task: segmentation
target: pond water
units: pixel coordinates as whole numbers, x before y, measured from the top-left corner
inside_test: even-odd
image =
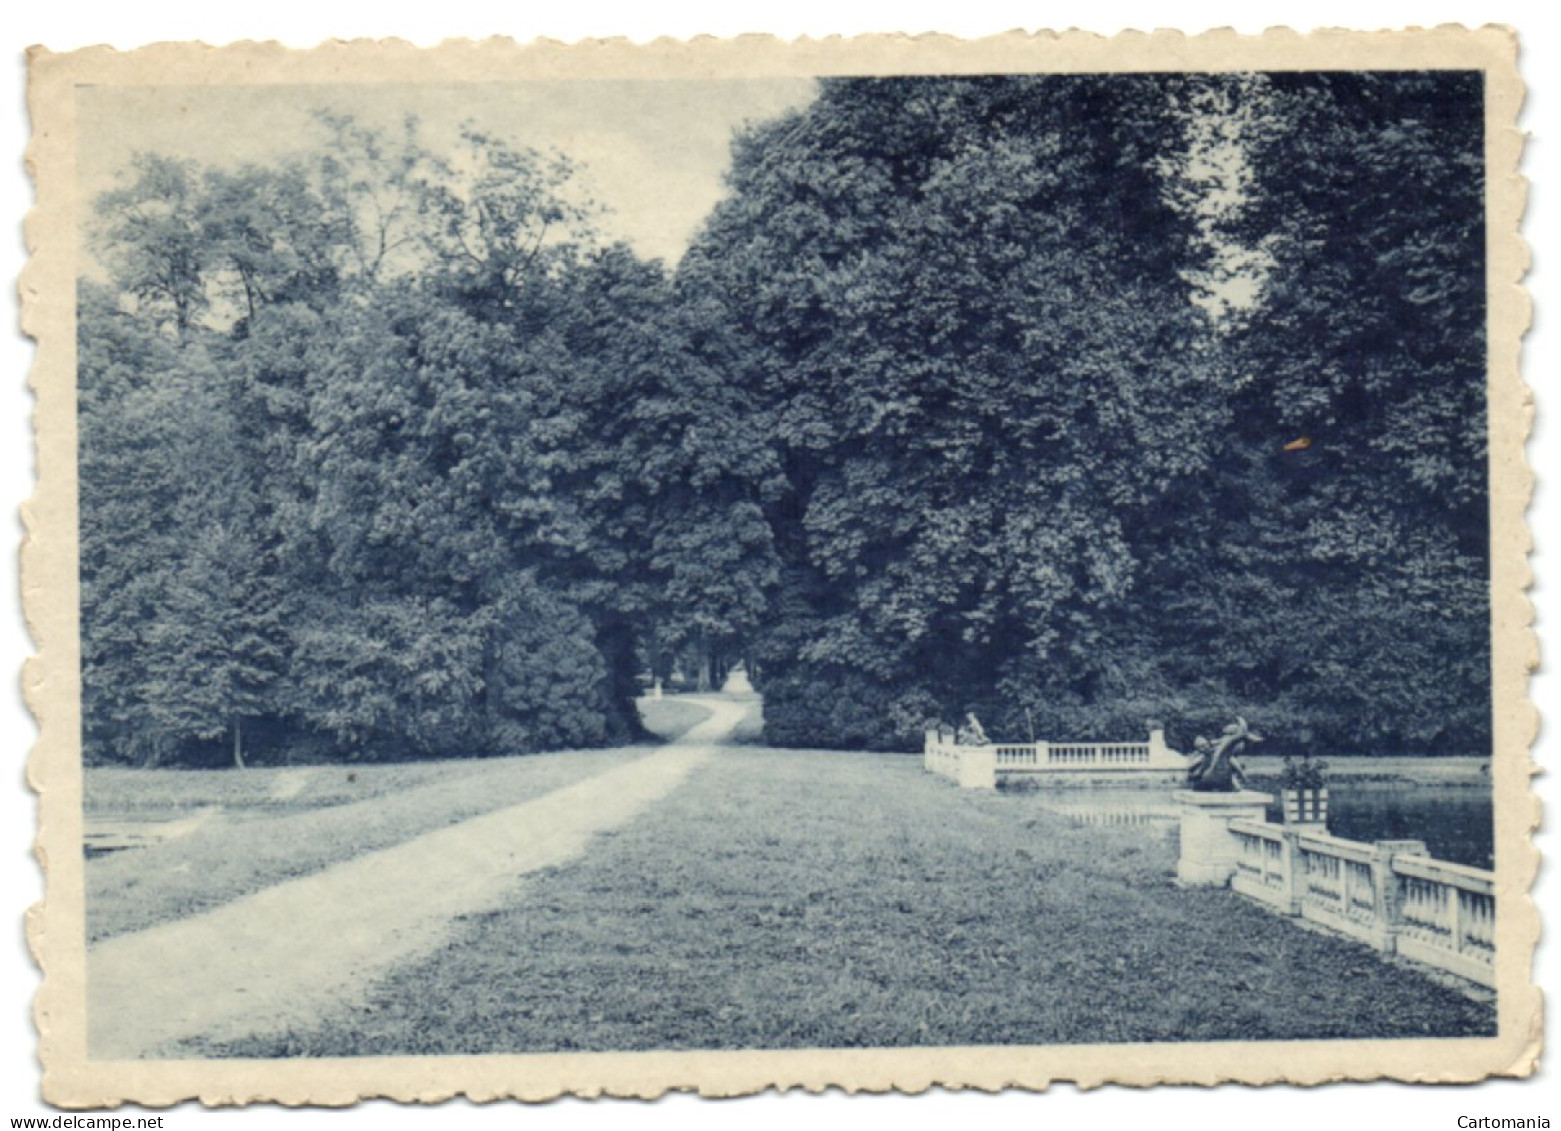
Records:
[[[1432,857],[1486,869],[1494,867],[1493,841],[1494,835],[1493,811],[1489,789],[1476,787],[1344,782],[1330,785],[1328,830],[1334,835],[1353,840],[1411,839],[1424,841]],[[1267,814],[1272,822],[1281,819],[1277,801]]]
[[[1330,789],[1329,833],[1352,840],[1414,839],[1424,841],[1432,857],[1486,869],[1493,867],[1493,814],[1488,787],[1363,782],[1334,784]],[[1028,795],[1043,807],[1086,825],[1138,825],[1157,835],[1170,835],[1180,815],[1168,791],[1127,789],[1042,789]],[[1281,817],[1277,800],[1267,815],[1276,824]]]

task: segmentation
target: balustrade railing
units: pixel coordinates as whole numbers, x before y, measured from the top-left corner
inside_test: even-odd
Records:
[[[926,742],[924,748],[924,768],[928,771],[953,780],[958,780],[962,748],[955,742],[952,734],[946,735],[936,730],[928,730],[926,734]]]
[[[1297,915],[1326,928],[1487,986],[1494,986],[1495,897],[1493,872],[1432,859],[1420,841],[1355,842],[1313,830],[1238,819],[1228,825],[1238,844],[1231,888],[1284,914]]]
[[[1044,741],[1029,743],[1003,743],[979,746],[962,745],[953,730],[941,728],[927,730],[923,762],[929,771],[958,780],[961,761],[967,759],[989,760],[995,775],[1045,774],[1091,771],[1111,772],[1153,770],[1180,771],[1189,759],[1165,745],[1163,732],[1152,731],[1148,742],[1118,743],[1056,743]]]
[[[1492,984],[1494,973],[1495,917],[1494,873],[1425,857],[1401,856],[1391,861],[1399,899],[1398,953],[1488,985]]]
[[[1079,743],[1049,744],[1047,752],[1047,764],[1056,767],[1065,766],[1095,768],[1112,768],[1126,766],[1147,766],[1150,760],[1151,748],[1149,742],[1139,743]]]
[[[1385,918],[1378,913],[1378,891],[1374,874],[1375,851],[1372,845],[1336,838],[1323,833],[1308,833],[1298,839],[1296,860],[1302,875],[1299,910],[1302,917],[1376,945],[1386,928]]]
[[[1039,747],[1044,744],[998,744],[991,748],[995,754],[999,771],[1021,771],[1033,768],[1040,764],[1040,757]]]
[[[1243,894],[1271,905],[1287,914],[1295,914],[1297,909],[1293,880],[1293,838],[1286,838],[1284,828],[1263,822],[1237,819],[1231,822],[1231,829],[1237,836],[1239,847],[1236,872],[1232,879],[1232,886]]]

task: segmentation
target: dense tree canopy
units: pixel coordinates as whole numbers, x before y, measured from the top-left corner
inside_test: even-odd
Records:
[[[748,346],[739,355],[789,478],[769,510],[785,563],[785,595],[763,638],[770,736],[790,742],[906,746],[923,718],[978,709],[1005,733],[1111,738],[1164,719],[1182,739],[1238,709],[1284,739],[1361,749],[1481,748],[1488,730],[1480,103],[1477,75],[1318,75],[834,81],[810,110],[751,132],[735,151],[732,191],[681,268],[682,283],[722,300]]]
[[[80,303],[85,677],[90,757],[140,761],[514,752],[621,740],[634,734],[639,642],[658,631],[675,644],[697,623],[726,638],[756,624],[765,607],[770,533],[756,502],[759,481],[773,472],[713,359],[721,334],[678,304],[662,268],[593,241],[586,206],[572,202],[568,163],[465,132],[455,159],[420,149],[416,131],[387,139],[344,119],[327,118],[328,156],[271,169],[209,170],[152,155],[138,158],[123,186],[99,199],[95,240],[110,281],[83,283]]]
[[[323,155],[266,168],[217,169],[145,154],[98,203],[94,243],[109,280],[82,283],[79,319],[85,708],[89,756],[135,762],[503,753],[616,741],[634,734],[636,679],[681,665],[709,676],[743,654],[764,693],[773,742],[905,748],[928,719],[978,710],[995,733],[1127,738],[1157,718],[1180,740],[1238,710],[1283,743],[1372,751],[1483,748],[1489,735],[1482,143],[1478,75],[1353,73],[1268,76],[1025,76],[824,81],[812,105],[739,134],[724,198],[673,275],[597,238],[567,161],[469,130],[435,153],[412,122],[392,137],[325,115]]]
[[[788,473],[787,491],[770,508],[789,554],[789,580],[803,613],[769,639],[771,730],[803,739],[821,687],[836,684],[860,693],[862,721],[885,741],[915,729],[932,704],[991,697],[994,676],[1029,655],[1079,671],[1097,664],[1098,621],[1129,594],[1134,572],[1124,515],[1152,503],[1183,467],[1195,463],[1218,402],[1207,394],[1213,371],[1198,351],[1202,329],[1175,270],[1179,226],[1150,184],[1140,119],[1149,83],[1046,79],[928,80],[831,83],[810,111],[751,136],[736,155],[732,200],[718,212],[682,270],[689,283],[723,295],[750,343],[744,361]],[[895,722],[885,729],[880,700]]]
[[[1439,74],[1273,76],[1261,91],[1268,123],[1248,149],[1257,189],[1233,237],[1273,258],[1261,302],[1238,318],[1220,342],[1231,377],[1231,420],[1209,468],[1178,503],[1177,521],[1152,530],[1164,553],[1157,588],[1172,598],[1180,657],[1220,676],[1216,689],[1273,714],[1289,732],[1364,749],[1479,749],[1489,741],[1489,662],[1482,109],[1479,75]],[[1173,675],[1178,687],[1190,683],[1194,665],[1184,663]]]

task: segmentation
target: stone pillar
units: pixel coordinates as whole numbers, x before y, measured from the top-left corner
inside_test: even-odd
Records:
[[[1186,756],[1170,749],[1166,743],[1164,728],[1156,727],[1149,731],[1149,767],[1154,768],[1177,769],[1184,768],[1190,761]]]
[[[1284,890],[1284,901],[1280,909],[1285,915],[1298,916],[1301,912],[1302,887],[1301,860],[1298,843],[1301,830],[1291,827],[1283,827],[1282,832],[1281,862]]]
[[[1387,840],[1373,842],[1372,871],[1377,932],[1373,944],[1386,953],[1395,953],[1398,930],[1402,922],[1402,904],[1400,888],[1391,866],[1393,858],[1398,855],[1429,856],[1425,842],[1415,840]]]
[[[1226,886],[1236,871],[1240,844],[1228,826],[1237,818],[1263,822],[1265,806],[1272,800],[1271,795],[1253,791],[1227,792],[1201,792],[1182,790],[1172,794],[1180,808],[1180,851],[1176,881],[1183,886]]]
[[[965,789],[995,789],[997,773],[997,760],[995,747],[987,746],[962,746],[960,750],[958,769],[958,785]]]

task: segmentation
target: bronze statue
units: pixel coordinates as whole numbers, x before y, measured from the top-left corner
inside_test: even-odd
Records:
[[[1249,743],[1261,742],[1263,737],[1251,731],[1245,719],[1238,715],[1236,722],[1226,727],[1224,733],[1212,743],[1200,736],[1195,740],[1194,749],[1195,760],[1188,768],[1188,785],[1194,792],[1238,792],[1246,787],[1243,769],[1237,759]]]

